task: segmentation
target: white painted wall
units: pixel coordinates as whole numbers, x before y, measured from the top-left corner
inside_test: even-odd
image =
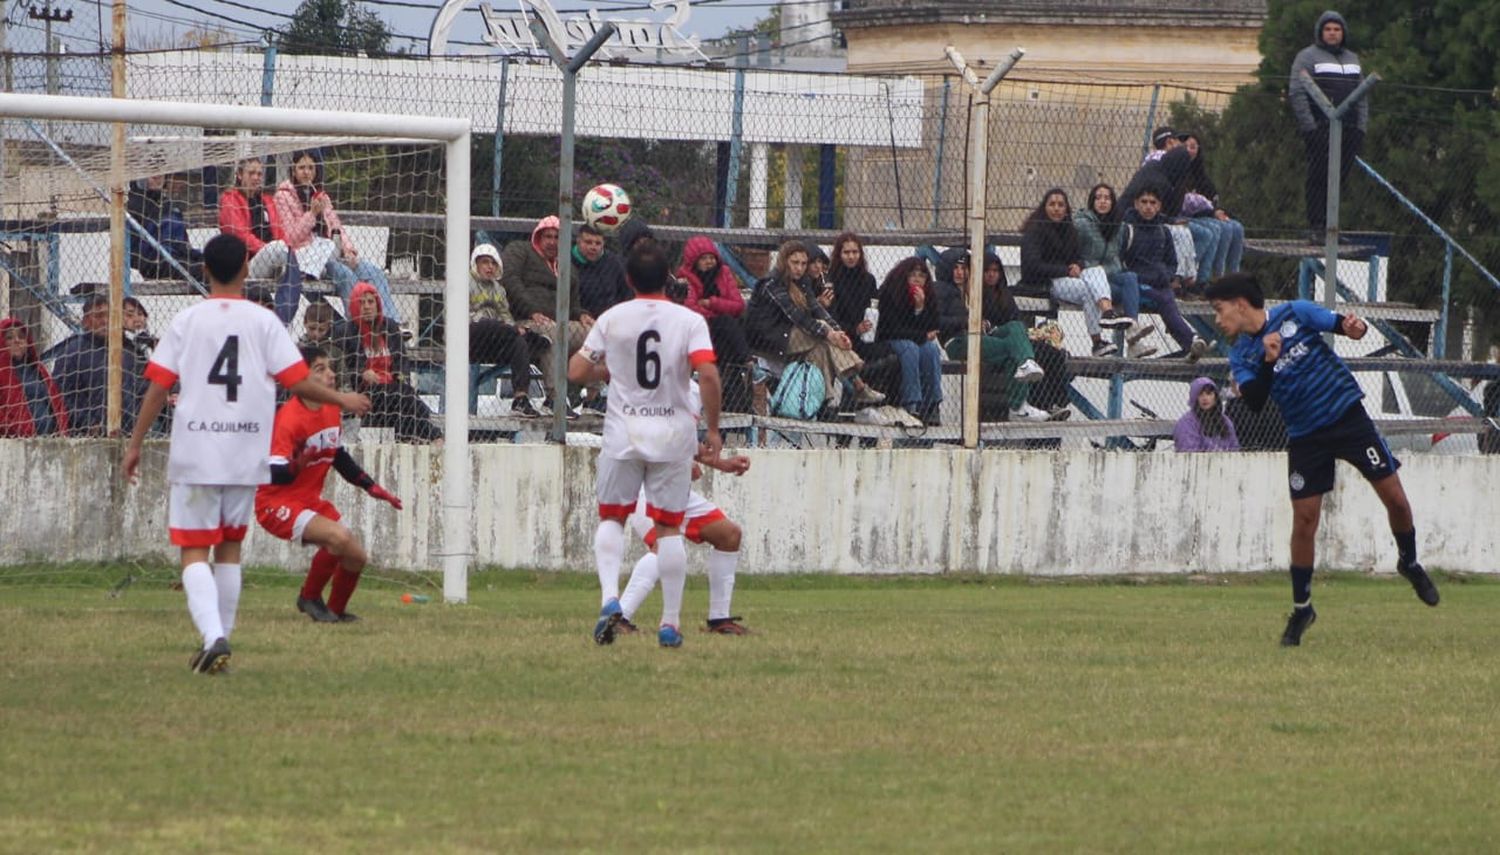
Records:
[[[1273,570],[1286,566],[1290,513],[1284,485],[1285,457],[1272,454],[1193,455],[1104,453],[966,452],[953,450],[755,451],[751,473],[741,480],[714,473],[701,487],[745,527],[743,572],[931,573],[954,572],[1093,575]],[[164,445],[148,446],[143,483],[129,488],[115,476],[119,447],[103,441],[0,441],[0,564],[170,555],[165,518]],[[473,447],[475,526],[471,545],[477,566],[588,570],[592,565],[594,451],[500,444]],[[1494,573],[1500,548],[1500,457],[1411,455],[1401,474],[1415,506],[1424,561],[1432,568]],[[353,450],[370,472],[407,502],[400,514],[353,491],[335,477],[334,501],[383,567],[439,568],[441,455],[426,447],[370,444]],[[1378,500],[1346,467],[1327,504],[1319,544],[1320,567],[1392,570],[1395,557]],[[304,568],[309,554],[256,530],[248,545],[249,563]],[[692,551],[700,570],[703,550]]]

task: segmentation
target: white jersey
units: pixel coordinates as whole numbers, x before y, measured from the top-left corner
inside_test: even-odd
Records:
[[[180,391],[174,411],[167,480],[176,484],[215,485],[258,485],[269,481],[269,455],[276,410],[275,383],[291,386],[309,375],[297,346],[272,312],[244,299],[210,298],[176,315],[152,355],[146,370],[147,379],[166,388],[180,382]]]
[[[691,377],[695,367],[715,360],[706,320],[691,310],[654,295],[618,304],[601,314],[582,346],[594,362],[604,361],[610,375],[602,454],[617,459],[636,459],[651,462],[678,462],[691,459],[697,452],[696,412],[699,406],[691,391]]]

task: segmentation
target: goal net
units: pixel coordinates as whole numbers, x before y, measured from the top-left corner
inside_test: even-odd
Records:
[[[341,386],[363,388],[354,301],[369,290],[402,333],[391,343],[393,380],[401,391],[371,397],[402,399],[346,426],[346,439],[449,439],[444,454],[467,456],[467,408],[446,403],[467,398],[468,122],[364,114],[0,94],[0,313],[12,354],[49,390],[7,434],[80,438],[128,435],[146,387],[143,368],[175,316],[207,293],[201,249],[223,231],[241,236],[251,251],[246,296],[274,311],[296,341],[330,351]],[[445,538],[433,541],[449,599],[463,599],[468,536],[468,484],[444,488]],[[370,544],[426,523],[413,515],[389,520],[367,506],[351,515]],[[113,186],[124,187],[125,231],[123,253],[112,253],[111,208]],[[303,557],[266,538],[258,544],[256,562],[301,564]],[[165,442],[148,450],[145,469],[161,478],[165,468]],[[170,405],[148,435],[163,439],[172,431]],[[124,120],[124,147],[115,148],[114,116]],[[124,269],[111,271],[112,259],[121,257]],[[450,305],[458,323],[445,323]]]

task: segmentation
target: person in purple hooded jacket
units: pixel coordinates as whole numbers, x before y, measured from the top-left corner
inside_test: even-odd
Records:
[[[1175,451],[1182,452],[1237,451],[1241,448],[1234,425],[1224,412],[1217,386],[1208,377],[1199,377],[1190,384],[1189,404],[1191,409],[1179,419],[1174,429],[1173,436]]]

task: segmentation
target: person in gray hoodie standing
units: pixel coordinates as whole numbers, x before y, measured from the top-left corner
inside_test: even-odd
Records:
[[[1307,218],[1311,231],[1309,241],[1315,244],[1322,244],[1326,221],[1327,164],[1329,141],[1329,121],[1314,101],[1301,72],[1309,72],[1315,84],[1335,106],[1340,105],[1362,82],[1362,72],[1358,55],[1347,48],[1347,23],[1338,12],[1327,11],[1320,16],[1316,24],[1314,43],[1299,52],[1292,65],[1288,93],[1298,128],[1306,149],[1308,165],[1306,191]],[[1366,96],[1346,117],[1342,133],[1341,181],[1347,180],[1350,169],[1361,150],[1369,118],[1369,102]]]

